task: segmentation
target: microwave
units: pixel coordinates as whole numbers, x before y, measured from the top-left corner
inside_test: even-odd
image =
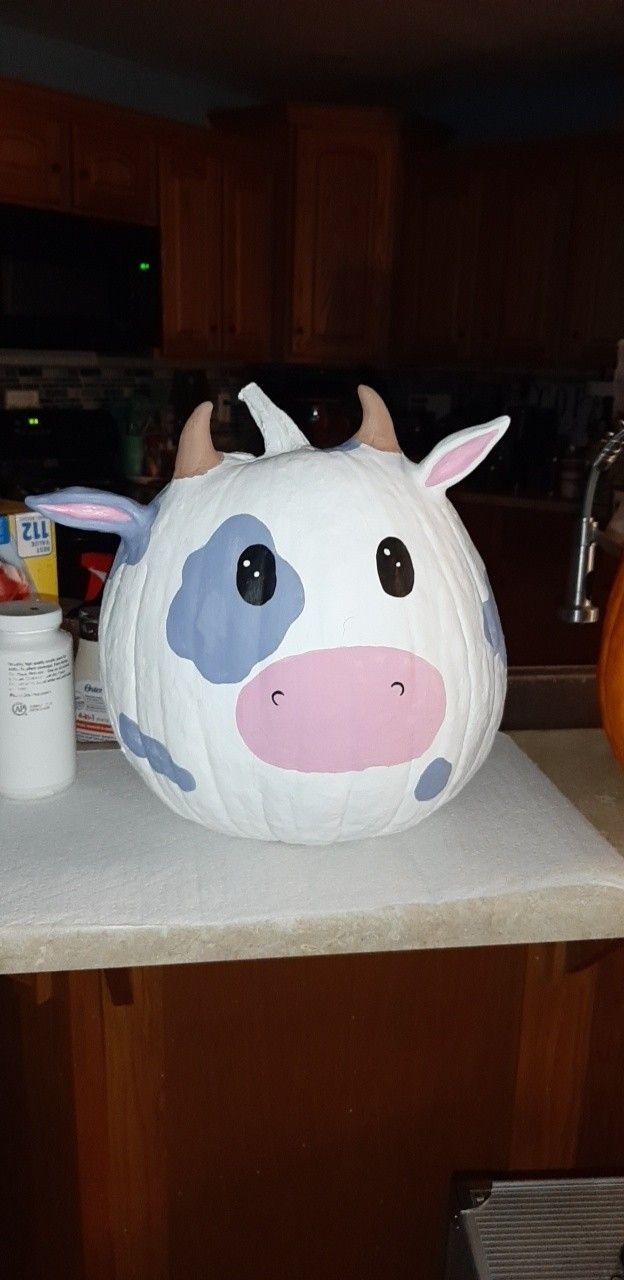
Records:
[[[100,353],[149,355],[161,344],[160,275],[160,240],[157,228],[135,226],[34,209],[0,205],[0,348],[91,351]]]

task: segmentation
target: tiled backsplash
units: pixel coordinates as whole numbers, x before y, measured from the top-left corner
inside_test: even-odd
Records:
[[[485,374],[433,371],[372,373],[364,370],[297,369],[279,365],[258,369],[230,368],[217,364],[197,370],[170,366],[163,362],[87,356],[0,353],[0,403],[5,403],[5,391],[36,389],[41,407],[109,408],[121,426],[138,395],[157,415],[172,404],[179,424],[200,399],[211,398],[215,403],[214,423],[225,447],[252,448],[248,411],[237,401],[238,389],[254,376],[272,397],[296,417],[305,430],[305,404],[316,397],[348,402],[352,417],[356,382],[369,379],[388,400],[403,447],[414,457],[422,456],[444,434],[507,412],[513,417],[510,438],[519,460],[550,451],[561,455],[571,446],[581,451],[601,435],[611,416],[609,385],[565,376],[560,380],[535,374]],[[548,491],[548,481],[532,477],[531,483]],[[503,483],[502,476],[491,478],[491,484]]]

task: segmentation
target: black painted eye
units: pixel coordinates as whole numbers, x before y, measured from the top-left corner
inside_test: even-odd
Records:
[[[388,594],[395,597],[406,597],[411,591],[414,584],[414,572],[411,557],[405,545],[400,539],[393,537],[387,537],[381,541],[378,547],[376,557],[377,570],[382,588]]]
[[[239,557],[237,568],[236,583],[238,591],[245,602],[252,605],[263,605],[273,597],[276,587],[276,566],[274,553],[264,544],[253,544],[246,548]]]

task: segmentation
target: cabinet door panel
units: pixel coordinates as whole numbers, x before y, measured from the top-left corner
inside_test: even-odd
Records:
[[[566,159],[526,153],[485,164],[483,177],[484,191],[477,273],[477,287],[473,353],[497,364],[533,363],[539,365],[552,364],[556,359],[563,316],[563,292],[569,235],[571,176]]]
[[[588,369],[614,364],[615,344],[624,334],[624,223],[621,206],[621,177],[619,171],[620,156],[614,151],[598,151],[593,154],[586,153],[580,160],[573,210],[562,348],[562,357]]]
[[[248,359],[269,359],[272,348],[273,274],[273,254],[275,187],[274,173],[266,157],[256,155],[254,149],[248,146],[235,146],[230,143],[224,157],[223,184],[223,350],[226,355]]]
[[[99,122],[73,125],[73,198],[76,209],[97,216],[116,218],[124,221],[150,224],[157,222],[155,193],[156,185],[156,163],[155,150],[152,140],[141,131],[119,126],[113,118],[110,123],[104,118]]]
[[[160,170],[161,182],[161,243],[164,352],[170,356],[202,356],[220,351],[221,335],[221,183],[220,161],[203,147],[176,144],[162,149]]]
[[[313,129],[302,128],[297,144],[291,354],[298,359],[374,359],[382,353],[385,339],[390,278],[395,176],[395,144],[391,134],[355,131],[333,138]]]
[[[416,156],[409,160],[405,183],[396,276],[393,354],[402,359],[414,358],[439,363],[456,363],[466,354],[469,340],[480,202],[479,176],[472,168],[449,157],[435,163]]]
[[[49,116],[22,109],[18,103],[8,104],[0,101],[0,202],[55,207],[66,207],[69,196],[69,159],[68,132],[62,123]]]

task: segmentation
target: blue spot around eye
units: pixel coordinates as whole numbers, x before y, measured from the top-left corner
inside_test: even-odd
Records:
[[[196,787],[195,779],[190,772],[175,763],[166,747],[157,740],[142,732],[137,724],[122,712],[119,718],[119,732],[123,742],[133,754],[142,759],[146,759],[155,772],[165,776],[184,791],[193,791]]]
[[[433,800],[443,791],[447,784],[451,773],[452,767],[448,761],[440,757],[432,761],[422,774],[415,789],[415,797],[417,801],[423,802]]]
[[[504,637],[497,608],[489,582],[486,577],[486,586],[489,592],[487,600],[483,604],[483,624],[486,641],[490,644],[495,654],[499,655],[504,664],[507,659]]]
[[[299,577],[291,565],[277,555],[272,537],[267,527],[255,517],[243,513],[229,518],[220,525],[206,544],[188,556],[182,569],[182,583],[171,604],[167,617],[166,632],[169,645],[178,656],[190,660],[205,679],[216,684],[238,683],[247,676],[254,666],[278,648],[290,627],[302,612],[305,602],[304,588]],[[275,557],[276,586],[273,596],[260,606],[248,603],[239,593],[236,585],[238,561],[245,548],[260,545],[268,547]]]

